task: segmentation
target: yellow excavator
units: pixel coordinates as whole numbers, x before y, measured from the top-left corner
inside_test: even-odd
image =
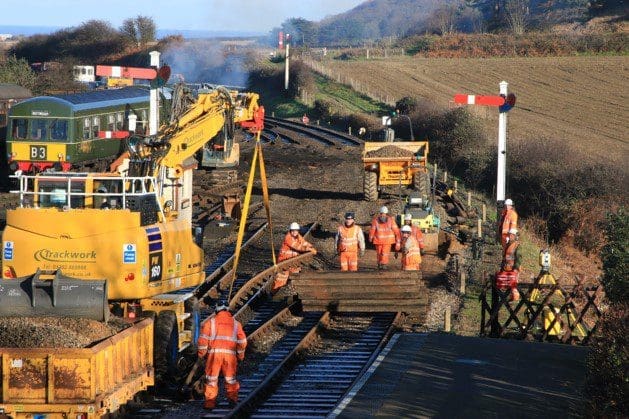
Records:
[[[154,359],[157,379],[176,373],[178,357],[184,349],[194,347],[199,328],[198,304],[192,291],[205,280],[203,251],[192,228],[192,179],[197,163],[194,156],[232,123],[255,133],[263,128],[264,108],[258,104],[259,95],[252,93],[240,93],[222,88],[199,92],[198,98],[153,136],[127,138],[128,150],[112,167],[112,173],[48,173],[35,176],[18,175],[20,206],[7,212],[7,222],[3,233],[2,278],[0,282],[0,316],[72,316],[106,320],[111,313],[129,318],[150,314],[155,320]]]

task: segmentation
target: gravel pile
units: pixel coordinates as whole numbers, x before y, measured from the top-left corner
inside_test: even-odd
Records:
[[[87,347],[94,343],[111,336],[128,326],[117,318],[106,323],[88,319],[61,317],[9,317],[0,319],[0,347],[11,348],[78,348]]]
[[[445,289],[435,289],[431,291],[431,304],[426,319],[425,326],[427,330],[434,331],[444,330],[445,315],[446,307],[450,306],[452,315],[452,324],[454,321],[454,316],[459,310],[461,302],[460,297],[455,294],[447,292]]]
[[[369,151],[365,153],[365,157],[369,158],[382,157],[391,157],[412,158],[415,153],[411,151],[392,145],[388,145],[378,149]]]

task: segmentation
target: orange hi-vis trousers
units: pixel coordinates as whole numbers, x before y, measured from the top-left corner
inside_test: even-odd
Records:
[[[358,251],[345,251],[340,253],[340,263],[341,271],[358,271]]]

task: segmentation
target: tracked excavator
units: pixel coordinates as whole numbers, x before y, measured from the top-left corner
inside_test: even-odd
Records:
[[[252,93],[240,93],[220,87],[202,92],[154,136],[130,136],[127,140],[127,150],[112,166],[111,173],[47,173],[34,176],[18,175],[19,207],[7,211],[7,223],[3,233],[2,278],[0,282],[0,316],[60,316],[83,317],[106,321],[111,313],[128,318],[153,316],[155,335],[153,352],[157,379],[176,375],[180,354],[187,348],[193,349],[198,334],[199,310],[192,291],[205,280],[203,251],[192,229],[192,181],[198,153],[235,125],[252,132],[262,130],[265,109],[258,104],[259,95]]]

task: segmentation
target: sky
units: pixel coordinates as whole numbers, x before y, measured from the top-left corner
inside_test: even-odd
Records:
[[[0,0],[0,25],[72,27],[92,19],[108,21],[117,29],[125,19],[140,15],[152,18],[156,24],[158,30],[172,29],[185,30],[267,32],[276,27],[289,18],[298,17],[313,21],[318,21],[329,15],[340,14],[367,0],[105,0]]]

